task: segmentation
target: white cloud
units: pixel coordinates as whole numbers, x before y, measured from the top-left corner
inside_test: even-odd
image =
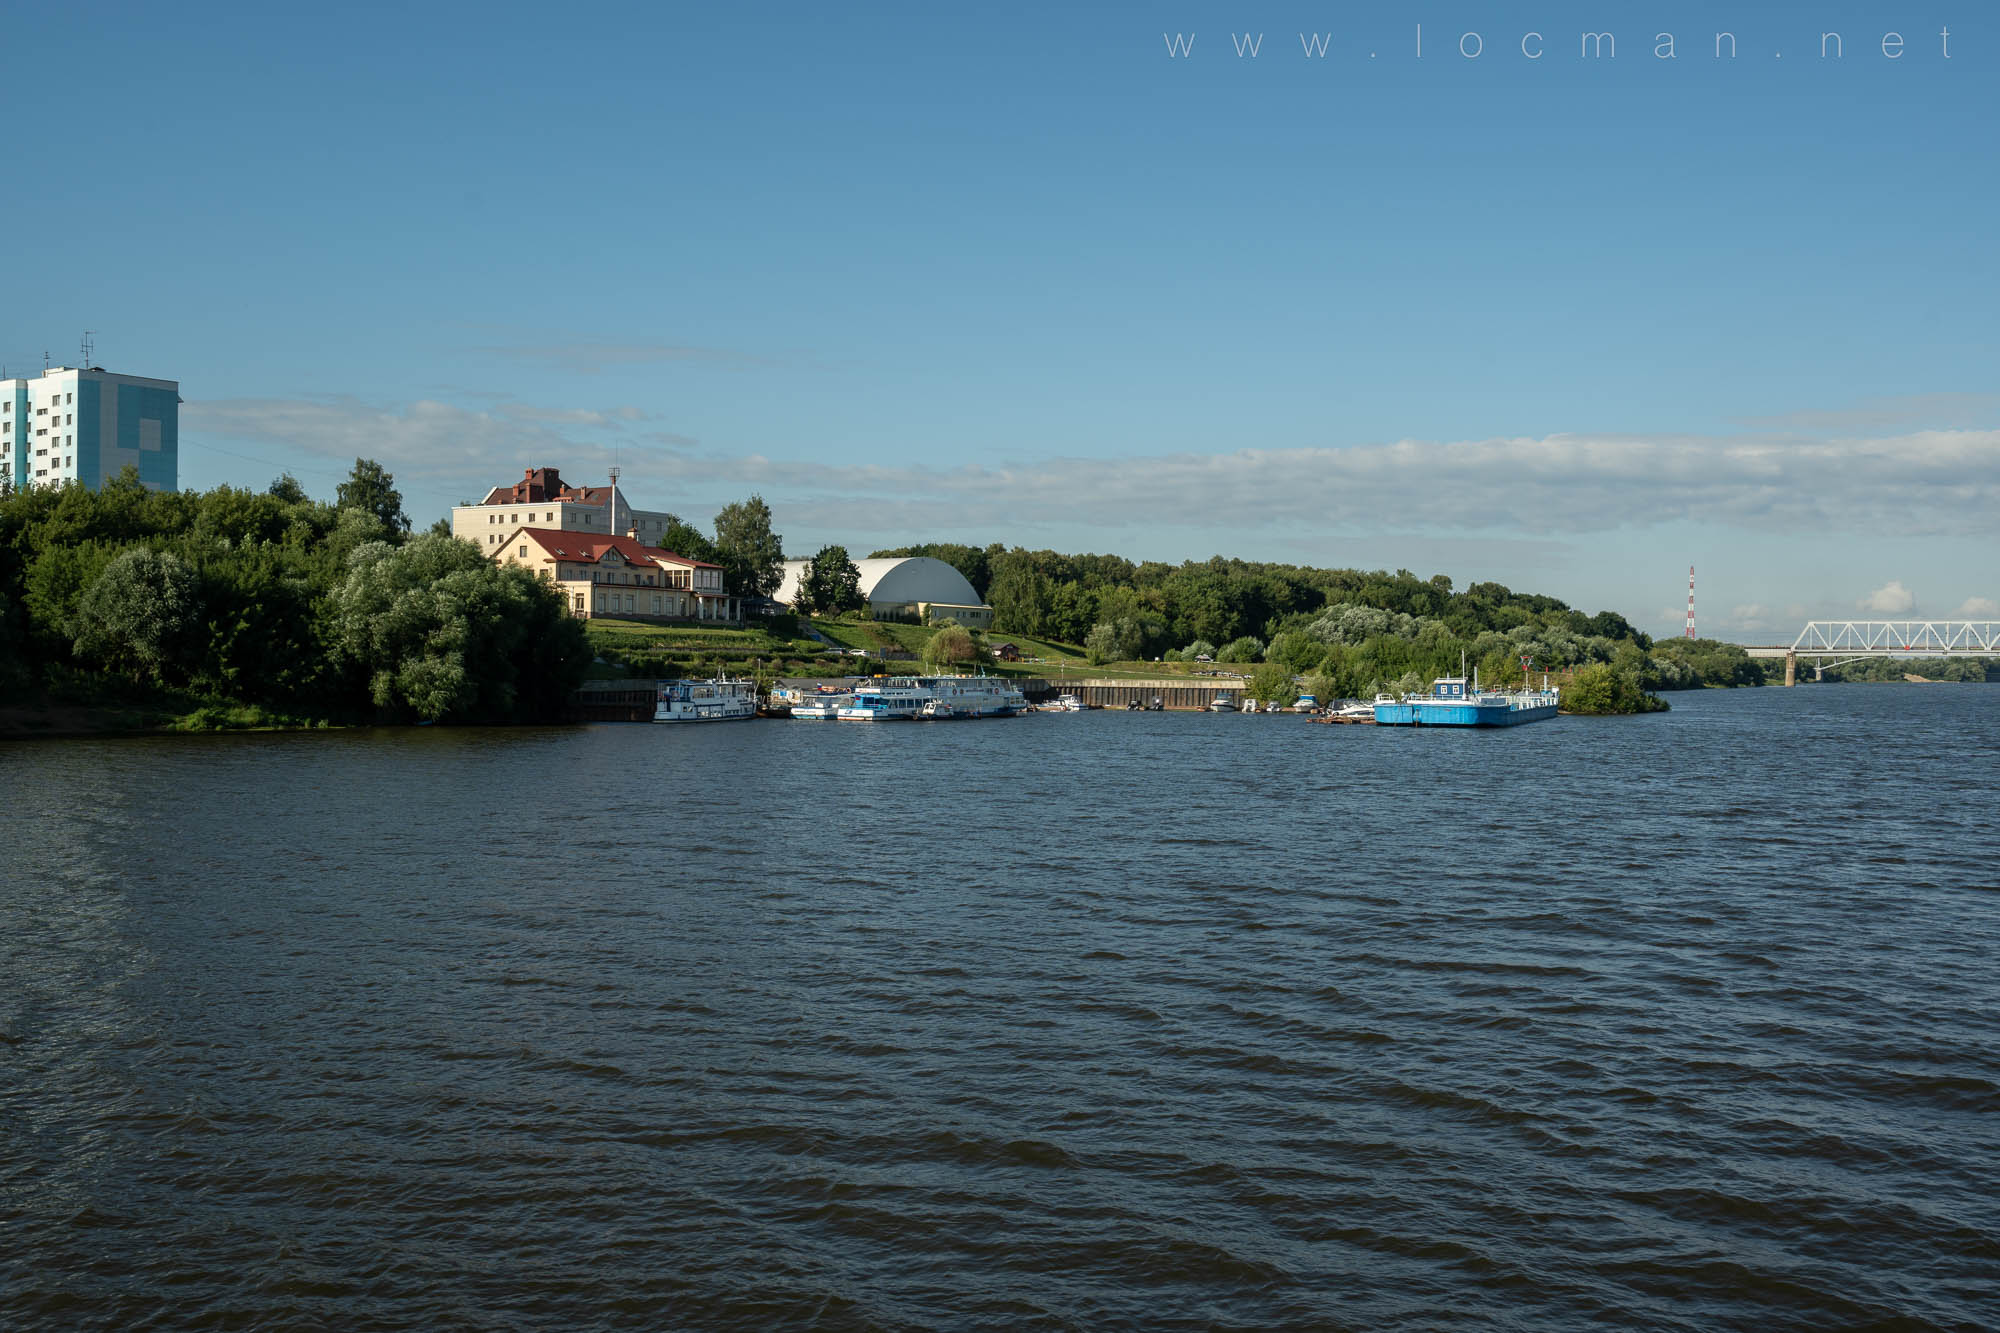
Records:
[[[1988,598],[1975,596],[1967,599],[1952,614],[1955,618],[1972,619],[2000,619],[2000,603]]]
[[[1043,457],[985,466],[798,461],[697,449],[694,440],[657,428],[630,435],[621,426],[645,415],[637,408],[551,409],[512,402],[482,411],[430,400],[385,408],[349,397],[312,400],[244,399],[187,404],[182,432],[198,444],[204,435],[299,451],[343,464],[357,456],[377,458],[394,472],[469,494],[532,465],[555,464],[582,476],[603,471],[619,447],[655,489],[716,490],[753,487],[802,511],[868,513],[872,530],[913,530],[946,515],[977,514],[990,530],[1052,529],[1261,531],[1274,542],[1299,537],[1418,535],[1542,540],[1630,531],[1685,521],[1823,539],[1851,532],[1894,531],[1905,536],[1988,536],[2000,498],[2000,431],[1923,431],[1887,438],[1802,441],[1768,436],[1544,436],[1455,441],[1409,440],[1344,448],[1253,449],[1114,458]]]
[[[355,457],[380,460],[402,483],[428,484],[453,495],[469,496],[516,478],[524,467],[550,465],[579,480],[601,476],[616,457],[650,459],[662,453],[658,445],[620,430],[638,409],[551,409],[510,402],[482,411],[426,399],[396,407],[379,407],[348,396],[313,400],[241,399],[186,403],[181,414],[183,441],[199,447],[205,437],[250,443],[267,452],[288,450],[333,464],[341,474]]]
[[[1916,604],[1915,596],[1900,581],[1892,580],[1887,584],[1871,593],[1856,604],[1858,608],[1865,611],[1887,614],[1900,614],[1909,612]]]
[[[975,506],[1004,518],[1098,526],[1301,527],[1317,531],[1499,533],[1540,537],[1602,533],[1682,521],[1817,535],[1889,525],[1904,535],[1985,535],[2000,497],[2000,432],[1926,432],[1889,439],[1798,443],[1756,438],[1564,436],[1391,444],[1103,459],[1051,458],[1001,466],[937,467],[776,461],[763,457],[679,456],[682,477],[781,488],[793,497],[870,496],[889,504],[931,501]]]

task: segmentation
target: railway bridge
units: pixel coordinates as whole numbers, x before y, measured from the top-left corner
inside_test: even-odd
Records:
[[[1745,646],[1751,658],[1785,659],[1787,687],[1795,684],[1799,659],[1809,660],[1818,678],[1829,667],[1868,658],[2000,657],[2000,621],[1946,620],[1818,620],[1807,623],[1791,645]]]

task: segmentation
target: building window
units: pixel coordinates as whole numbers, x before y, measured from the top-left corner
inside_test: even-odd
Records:
[[[528,554],[528,549],[526,545],[523,545],[518,548],[518,555],[524,559]]]

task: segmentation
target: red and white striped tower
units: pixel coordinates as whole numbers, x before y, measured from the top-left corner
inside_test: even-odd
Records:
[[[1685,637],[1691,640],[1696,638],[1696,629],[1694,599],[1695,575],[1695,568],[1690,565],[1687,616],[1686,622]]]

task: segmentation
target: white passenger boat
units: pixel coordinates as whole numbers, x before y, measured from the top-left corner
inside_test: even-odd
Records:
[[[985,676],[920,677],[920,683],[929,689],[933,701],[941,706],[929,716],[978,718],[1015,715],[1026,705],[1025,697],[1017,685],[1005,679]]]
[[[1309,692],[1300,694],[1296,701],[1291,705],[1291,711],[1298,713],[1313,713],[1319,711],[1320,706],[1316,696]]]
[[[840,708],[853,702],[854,694],[849,690],[839,690],[822,687],[816,690],[798,690],[793,693],[790,703],[791,717],[798,720],[835,720]]]
[[[1080,697],[1070,693],[1065,693],[1041,706],[1044,711],[1063,712],[1077,712],[1085,710]]]
[[[757,709],[756,685],[752,682],[719,677],[707,680],[664,680],[657,683],[655,722],[699,722],[749,719],[755,717]]]
[[[836,710],[836,720],[849,721],[909,720],[918,717],[923,705],[935,697],[924,681],[917,677],[879,677],[857,686],[851,701]]]
[[[1229,693],[1218,693],[1207,707],[1207,711],[1224,712],[1230,712],[1237,711],[1238,706],[1233,695]]]

